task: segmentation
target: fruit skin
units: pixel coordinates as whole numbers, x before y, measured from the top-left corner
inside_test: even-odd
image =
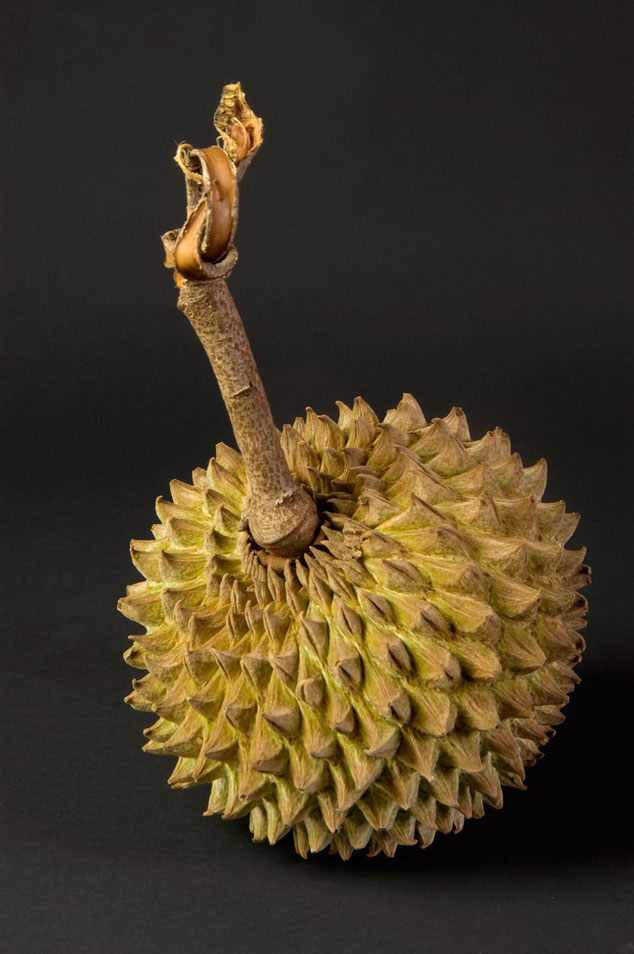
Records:
[[[437,832],[460,831],[466,818],[482,816],[485,804],[502,807],[502,785],[524,788],[525,767],[538,759],[578,678],[573,670],[585,646],[579,631],[587,601],[576,591],[590,581],[583,551],[563,548],[579,520],[561,503],[543,503],[545,460],[525,469],[499,427],[473,442],[461,409],[427,423],[415,399],[407,394],[382,422],[360,397],[350,409],[341,403],[338,423],[311,410],[282,432],[282,444],[293,474],[315,495],[323,521],[321,536],[301,559],[269,558],[253,544],[241,519],[248,499],[241,455],[222,443],[206,470],[194,470],[193,485],[172,481],[172,502],[159,497],[153,541],[131,541],[132,560],[146,579],[129,587],[120,611],[146,628],[124,655],[130,666],[149,670],[125,700],[135,708],[156,713],[144,750],[178,757],[170,782],[175,788],[211,784],[208,813],[233,818],[249,814],[253,839],[276,842],[291,829],[301,856],[327,848],[347,859],[356,848],[392,856],[399,844],[428,846]]]

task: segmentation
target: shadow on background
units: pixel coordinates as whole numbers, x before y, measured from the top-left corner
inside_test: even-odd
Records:
[[[628,758],[627,724],[624,720],[625,701],[631,691],[632,674],[626,670],[598,670],[580,665],[583,680],[566,708],[566,720],[544,750],[544,758],[527,772],[527,792],[504,789],[505,803],[500,811],[488,807],[484,819],[467,821],[459,835],[439,835],[428,849],[400,847],[392,860],[381,855],[368,860],[363,851],[355,852],[347,863],[325,850],[304,861],[295,853],[291,834],[272,847],[265,843],[248,847],[254,864],[298,867],[298,877],[318,870],[332,877],[363,877],[381,872],[407,876],[436,874],[450,877],[455,873],[476,875],[497,868],[565,870],[583,865],[601,867],[623,864],[634,857],[631,814],[628,810],[623,780]],[[179,826],[197,829],[196,841],[187,845],[202,859],[213,856],[217,838],[234,841],[240,852],[251,842],[247,819],[224,821],[218,816],[202,819],[202,827],[196,823],[197,814],[205,809],[208,788],[168,792],[165,781],[171,769],[172,758],[145,759],[153,765],[136,765],[134,786],[140,814],[136,824],[147,855],[179,853]],[[166,810],[170,824],[179,819],[178,829],[165,830],[158,818]],[[162,828],[160,842],[152,838],[158,824]],[[134,720],[145,725],[148,719],[133,713]],[[139,728],[138,744],[143,743]],[[120,712],[122,723],[127,714]],[[154,809],[148,811],[154,797]]]
[[[622,721],[626,700],[632,690],[632,673],[620,671],[585,671],[581,664],[582,684],[576,689],[566,710],[566,721],[544,749],[544,758],[527,772],[527,792],[504,789],[505,805],[498,811],[488,807],[484,819],[465,822],[464,830],[455,836],[438,834],[433,844],[422,852],[417,848],[399,847],[393,860],[381,855],[368,860],[363,852],[355,852],[347,863],[325,851],[301,861],[293,850],[292,836],[288,836],[271,849],[292,864],[296,859],[300,867],[317,867],[336,875],[342,868],[347,876],[365,876],[370,870],[409,876],[434,873],[451,876],[455,872],[477,874],[493,867],[526,866],[564,869],[581,863],[602,866],[622,863],[634,857],[631,815],[628,809],[623,779],[628,759],[627,725]],[[245,820],[228,823],[215,817],[206,821],[214,831],[219,823],[243,827],[237,839],[250,838]],[[213,831],[202,838],[201,850],[213,847]],[[266,846],[254,846],[253,851],[267,850]],[[192,807],[183,805],[183,812]]]

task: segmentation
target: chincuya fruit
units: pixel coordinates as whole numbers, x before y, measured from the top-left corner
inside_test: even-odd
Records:
[[[170,782],[173,787],[210,786],[208,814],[248,818],[254,839],[274,843],[290,831],[301,856],[327,848],[347,859],[356,848],[392,856],[399,845],[430,845],[437,832],[459,831],[466,820],[502,803],[502,786],[524,788],[525,768],[539,759],[578,678],[573,670],[585,646],[579,634],[587,602],[577,591],[590,580],[583,551],[564,548],[579,519],[559,502],[543,502],[546,461],[526,468],[499,427],[474,440],[460,408],[430,422],[409,393],[381,420],[363,399],[339,407],[338,421],[312,411],[277,433],[243,328],[224,279],[234,265],[238,179],[260,143],[262,130],[237,85],[226,88],[215,120],[226,148],[196,151],[182,146],[177,157],[188,178],[188,220],[182,230],[164,236],[170,266],[175,267],[181,303],[213,363],[242,453],[221,443],[207,468],[194,470],[192,483],[171,482],[171,501],[159,496],[152,540],[131,541],[132,561],[145,579],[130,586],[119,609],[144,627],[124,656],[129,664],[148,673],[134,682],[129,704],[158,718],[146,731],[145,751],[177,758]]]

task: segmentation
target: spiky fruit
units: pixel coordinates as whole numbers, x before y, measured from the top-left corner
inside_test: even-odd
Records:
[[[222,444],[206,470],[195,470],[192,486],[174,480],[171,502],[159,497],[153,541],[132,541],[132,559],[147,581],[131,585],[119,608],[147,628],[125,655],[128,663],[150,673],[135,682],[128,703],[159,718],[147,731],[146,751],[178,757],[170,782],[175,788],[211,784],[208,812],[232,818],[249,814],[253,837],[275,842],[291,829],[300,855],[328,847],[347,859],[355,848],[392,855],[398,845],[429,845],[437,832],[460,831],[465,819],[482,816],[485,804],[501,807],[503,785],[524,788],[525,766],[535,763],[578,679],[573,670],[585,645],[579,631],[587,601],[576,591],[589,581],[583,552],[563,549],[579,518],[559,503],[542,503],[546,462],[524,468],[500,428],[473,442],[461,409],[427,423],[417,402],[408,394],[381,422],[363,399],[340,409],[339,423],[311,411],[282,432],[282,445],[293,474],[316,498],[323,525],[317,540],[300,559],[271,558],[252,542],[242,520],[248,489],[239,453]]]

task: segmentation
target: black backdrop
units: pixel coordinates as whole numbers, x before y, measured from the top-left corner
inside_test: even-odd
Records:
[[[2,39],[5,80],[4,355],[4,660],[2,664],[4,950],[11,954],[199,951],[379,952],[634,952],[631,868],[631,794],[623,775],[632,754],[627,725],[633,660],[630,585],[632,453],[628,415],[632,310],[626,263],[632,212],[628,209],[631,5],[608,2],[301,3],[73,3],[6,3]],[[183,221],[183,177],[171,161],[177,141],[212,142],[211,114],[223,84],[239,79],[266,128],[265,143],[243,184],[238,266],[230,283],[248,328],[278,424],[290,420],[308,404],[325,413],[360,393],[381,413],[412,390],[430,418],[463,405],[475,435],[501,423],[527,464],[544,455],[550,463],[549,495],[584,515],[574,541],[587,544],[595,575],[582,684],[567,709],[568,719],[529,778],[528,793],[509,792],[505,808],[425,851],[399,849],[396,859],[296,859],[290,838],[271,848],[251,844],[246,823],[201,818],[206,791],[170,792],[167,762],[140,753],[145,717],[123,707],[132,673],[121,660],[130,626],[113,608],[126,583],[138,578],[128,562],[128,539],[147,536],[156,495],[207,461],[215,442],[232,436],[208,362],[176,304],[170,274],[163,269],[159,234]]]

